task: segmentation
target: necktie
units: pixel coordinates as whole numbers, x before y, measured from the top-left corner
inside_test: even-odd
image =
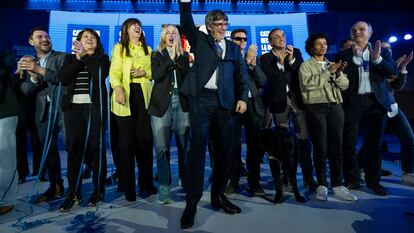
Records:
[[[222,47],[220,45],[218,40],[216,40],[215,44],[216,48],[216,52],[218,57],[220,58],[218,59],[222,59],[223,51]],[[220,68],[219,70],[220,65],[217,69],[216,74],[216,85],[218,88],[218,80],[220,76]]]
[[[219,41],[216,41],[215,43],[217,55],[221,60],[223,54],[223,50],[219,43]]]

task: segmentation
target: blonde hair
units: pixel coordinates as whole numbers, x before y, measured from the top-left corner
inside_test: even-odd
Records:
[[[167,28],[169,27],[173,27],[173,29],[176,33],[177,37],[176,38],[177,41],[175,49],[175,55],[176,53],[179,57],[180,54],[183,54],[183,50],[181,44],[181,38],[178,30],[176,26],[171,24],[167,24],[163,26],[162,30],[159,44],[157,48],[157,52],[158,50],[161,54],[166,47],[167,46],[166,43]]]

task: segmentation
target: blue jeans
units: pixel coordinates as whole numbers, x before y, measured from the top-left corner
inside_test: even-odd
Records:
[[[173,132],[174,134],[177,148],[179,168],[179,178],[182,178],[183,173],[184,161],[188,153],[189,133],[190,126],[189,119],[189,113],[182,110],[179,99],[179,94],[177,89],[174,90],[169,106],[165,114],[161,117],[151,116],[151,121],[155,151],[160,185],[167,185],[171,184],[170,159],[170,143]]]
[[[18,177],[17,172],[16,149],[16,138],[15,134],[18,120],[18,116],[9,117],[0,119],[0,185],[0,207],[14,205],[16,205],[17,201],[18,193]]]
[[[387,119],[390,126],[395,132],[399,140],[401,146],[401,150],[400,155],[401,153],[402,167],[402,171],[408,173],[414,173],[414,134],[409,122],[403,112],[399,110],[398,114],[392,118]]]

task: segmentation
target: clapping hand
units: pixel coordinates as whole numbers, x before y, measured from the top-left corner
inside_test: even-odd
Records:
[[[73,41],[72,45],[72,49],[75,54],[76,54],[76,58],[79,60],[81,60],[81,58],[87,54],[87,53],[84,47],[80,41],[76,40],[74,41]]]
[[[371,61],[375,61],[376,60],[380,57],[381,51],[381,42],[382,41],[378,40],[375,42],[374,49],[370,48],[369,47]]]

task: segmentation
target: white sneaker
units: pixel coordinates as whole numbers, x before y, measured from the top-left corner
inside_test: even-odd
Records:
[[[401,177],[401,180],[402,184],[410,186],[414,186],[414,173],[403,173]]]
[[[358,200],[359,199],[346,188],[347,187],[341,186],[336,186],[338,187],[333,187],[333,193],[334,195],[337,199],[347,201],[354,202]]]
[[[321,185],[317,188],[316,193],[316,199],[322,201],[327,201],[328,199],[328,191],[327,187]]]

